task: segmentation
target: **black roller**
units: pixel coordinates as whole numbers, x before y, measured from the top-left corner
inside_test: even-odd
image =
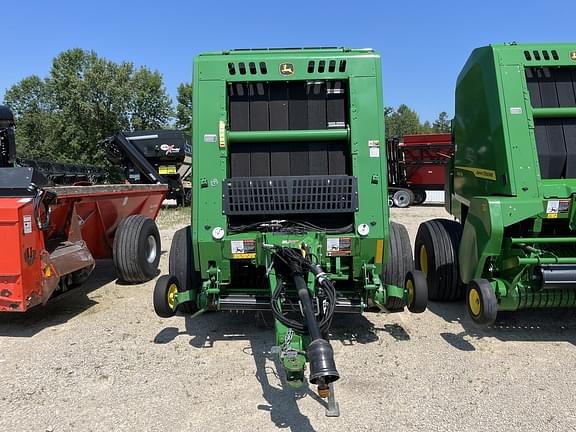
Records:
[[[538,267],[537,270],[536,276],[540,282],[541,289],[576,289],[576,265],[568,264],[564,265],[560,264],[555,264],[551,265],[543,265]]]

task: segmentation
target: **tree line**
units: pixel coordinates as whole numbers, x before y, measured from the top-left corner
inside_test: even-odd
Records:
[[[417,113],[406,105],[402,104],[396,109],[386,106],[384,111],[385,117],[385,122],[386,138],[400,138],[405,135],[414,134],[437,133],[449,133],[451,130],[451,120],[446,112],[441,112],[436,120],[432,124],[428,121],[421,123],[420,119]]]
[[[164,85],[162,74],[144,67],[137,67],[131,62],[114,62],[98,56],[94,51],[72,49],[63,52],[54,58],[48,76],[44,78],[34,75],[24,78],[6,91],[3,103],[9,106],[15,114],[17,124],[16,135],[18,154],[27,158],[106,165],[102,143],[105,138],[123,130],[175,128],[190,131],[192,111],[192,84],[183,82],[178,86],[175,109]],[[417,113],[405,105],[401,105],[396,109],[388,106],[385,110],[387,137],[398,137],[406,134],[450,131],[450,122],[446,113],[441,113],[436,121],[421,123]]]

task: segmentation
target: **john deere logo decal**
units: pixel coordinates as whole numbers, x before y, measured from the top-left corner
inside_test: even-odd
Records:
[[[572,61],[576,61],[576,51],[572,51],[571,53],[570,51],[570,57]]]
[[[293,75],[294,73],[294,65],[290,63],[281,63],[279,68],[280,72],[280,74],[286,76]]]

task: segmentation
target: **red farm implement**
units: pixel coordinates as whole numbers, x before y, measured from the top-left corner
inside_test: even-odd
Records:
[[[426,190],[444,190],[446,163],[453,153],[453,147],[451,134],[422,134],[420,135],[405,135],[402,142],[397,139],[391,139],[387,141],[388,161],[389,193],[389,204],[401,207],[405,207],[411,204],[422,204],[426,199]]]
[[[45,302],[56,293],[81,284],[88,278],[95,264],[96,259],[113,258],[119,279],[128,282],[139,283],[150,279],[156,275],[160,252],[160,237],[154,221],[158,213],[167,190],[166,185],[110,185],[46,187],[46,179],[32,168],[0,168],[0,238],[3,242],[3,249],[0,255],[0,311],[22,312],[34,306]]]

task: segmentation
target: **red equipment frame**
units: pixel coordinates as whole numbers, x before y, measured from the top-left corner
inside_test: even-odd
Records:
[[[398,145],[398,150],[401,155],[398,162],[403,165],[405,174],[405,184],[411,188],[416,187],[426,190],[443,190],[445,182],[445,166],[450,158],[453,154],[454,150],[452,142],[452,134],[435,134],[405,135],[402,142]]]
[[[155,220],[168,189],[166,185],[99,185],[44,188],[47,192],[55,194],[55,198],[49,205],[49,226],[41,229],[34,198],[0,197],[0,238],[5,244],[0,256],[0,311],[22,312],[49,299],[66,277],[70,283],[87,277],[94,267],[94,259],[112,258],[112,246],[117,227],[124,218],[139,214]]]

